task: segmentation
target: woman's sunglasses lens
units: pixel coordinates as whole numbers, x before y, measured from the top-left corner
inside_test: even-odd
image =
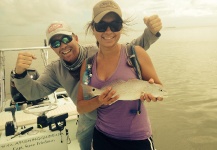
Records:
[[[122,26],[122,23],[120,22],[111,22],[109,26],[110,28],[113,32],[117,32],[121,30]]]
[[[99,32],[105,32],[108,27],[108,24],[104,22],[99,22],[101,23],[96,23],[95,26],[96,31]]]

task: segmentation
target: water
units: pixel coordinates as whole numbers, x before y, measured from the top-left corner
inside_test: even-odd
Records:
[[[217,150],[217,117],[216,115],[217,111],[216,107],[217,107],[217,60],[217,37],[215,33],[217,33],[217,28],[200,28],[195,29],[191,28],[192,29],[182,29],[178,30],[174,29],[168,29],[168,32],[164,31],[163,35],[169,36],[171,32],[171,39],[162,37],[163,39],[156,43],[149,52],[157,71],[162,81],[169,92],[169,97],[162,102],[158,103],[152,103],[146,104],[148,109],[152,124],[155,143],[158,150]],[[192,33],[199,33],[196,35],[188,35]]]
[[[152,60],[158,74],[165,87],[166,87],[170,96],[161,102],[145,103],[151,120],[155,145],[158,150],[217,150],[217,144],[217,86],[217,27],[201,27],[199,28],[166,28],[162,30],[162,37],[151,48],[148,52]],[[6,75],[7,93],[10,94],[9,85],[9,71],[14,68],[17,55],[16,51],[6,54]],[[43,44],[39,45],[37,41],[29,41],[26,46],[22,40],[27,37],[20,38],[21,42],[17,42],[9,47],[32,46],[43,46]],[[39,59],[33,63],[33,66],[39,65],[40,67],[36,69],[41,73],[44,67],[39,53],[36,52]],[[125,41],[131,39],[138,35],[138,32],[134,31],[133,36],[125,36],[120,40]],[[49,51],[49,62],[58,57],[51,51]],[[82,43],[94,42],[94,39],[81,40]],[[10,41],[2,41],[0,36],[0,45],[5,47],[4,43]],[[36,43],[37,45],[30,45],[30,43]],[[17,46],[17,43],[22,43],[22,45]],[[42,44],[43,39],[41,41]]]

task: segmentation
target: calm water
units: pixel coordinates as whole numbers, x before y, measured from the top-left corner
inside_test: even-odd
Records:
[[[152,47],[153,49],[149,51],[150,56],[151,56],[157,71],[162,81],[167,88],[170,96],[162,102],[146,104],[148,108],[153,128],[155,142],[157,150],[216,150],[217,148],[217,90],[217,41],[217,29],[203,28],[201,29],[184,29],[177,31],[174,29],[168,29],[170,31],[163,33],[171,36],[176,42],[170,41],[165,38]],[[215,33],[215,37],[211,35]]]
[[[169,97],[162,102],[150,103],[144,103],[147,107],[152,125],[155,144],[157,150],[217,150],[217,77],[217,27],[202,27],[200,28],[183,28],[179,29],[175,28],[163,29],[161,39],[155,44],[151,48],[148,52],[153,62],[157,72],[162,82],[163,82],[169,93]],[[6,76],[7,92],[10,97],[9,82],[10,70],[14,68],[17,52],[8,52],[6,55]],[[43,46],[43,44],[39,45],[31,45],[33,43],[39,44],[39,40],[32,41],[28,42],[29,45],[24,45],[25,41],[21,41],[27,37],[22,37],[20,42],[17,41],[9,47],[21,47],[21,43],[25,46]],[[33,63],[33,66],[39,65],[38,71],[42,73],[43,67],[43,63],[38,53],[38,60]],[[3,44],[10,41],[3,41],[0,36],[0,45],[4,46],[0,48],[7,48]],[[51,52],[49,55],[50,61],[56,58],[55,54]],[[123,41],[131,39],[133,38],[125,36],[122,40]],[[84,39],[82,42],[87,43]]]

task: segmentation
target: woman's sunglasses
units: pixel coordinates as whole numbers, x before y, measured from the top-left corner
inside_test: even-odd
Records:
[[[59,40],[54,40],[50,42],[51,47],[54,48],[59,48],[61,45],[61,43],[67,44],[72,41],[73,37],[72,39],[72,36],[64,36]]]
[[[98,23],[94,23],[95,30],[98,32],[105,32],[107,30],[108,26],[112,32],[117,32],[121,30],[123,25],[122,26],[122,22],[113,21],[108,23],[109,22],[107,22],[102,21]]]

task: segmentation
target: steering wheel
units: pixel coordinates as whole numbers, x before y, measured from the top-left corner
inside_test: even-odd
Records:
[[[43,115],[47,112],[51,110],[55,109],[59,106],[57,104],[53,103],[51,104],[44,104],[36,105],[28,107],[22,111],[29,114],[33,114],[39,116]]]

